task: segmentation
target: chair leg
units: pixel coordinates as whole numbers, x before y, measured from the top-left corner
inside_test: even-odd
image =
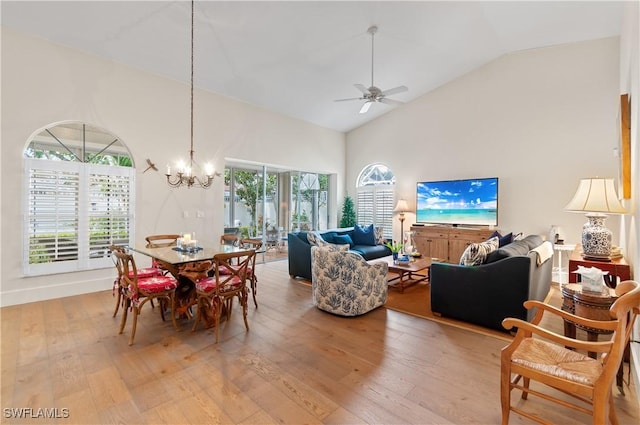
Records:
[[[249,330],[248,319],[247,321],[248,303],[248,292],[246,288],[245,289],[241,294],[239,298],[241,306],[242,306],[244,323],[245,323],[245,327],[247,331]]]
[[[523,388],[524,386],[525,390],[523,390],[521,397],[523,400],[527,400],[528,398],[528,393],[530,381],[530,379],[525,377],[523,379]]]
[[[126,324],[128,313],[129,308],[131,304],[131,303],[130,299],[126,298],[126,299],[123,306],[123,315],[121,321],[119,332],[119,334],[123,334],[124,328]]]
[[[197,299],[197,311],[193,326],[192,327],[192,332],[195,332],[196,329],[198,324],[202,317],[203,305],[203,300],[200,296]]]
[[[120,306],[120,304],[122,301],[122,295],[120,291],[119,289],[118,292],[115,308],[112,318],[116,316]]]
[[[501,376],[500,381],[501,401],[502,425],[507,425],[509,421],[509,417],[511,406],[510,407],[511,379],[511,375],[510,368],[505,366],[504,362],[509,360],[502,359]]]
[[[255,308],[259,307],[258,306],[256,298],[257,284],[257,278],[254,273],[251,278],[251,290]]]
[[[171,292],[173,293],[170,293],[170,312],[174,328],[176,331],[180,331],[179,330],[176,320],[175,313],[175,292]]]
[[[159,302],[159,306],[161,317],[163,322],[166,321],[165,316],[166,299],[164,298],[158,298]],[[153,305],[153,299],[149,300],[151,301],[152,308],[154,308]]]
[[[132,330],[129,342],[130,347],[133,343],[137,327],[137,321],[139,313],[139,307],[134,306],[133,309],[133,319]]]
[[[213,300],[212,305],[212,307],[215,319],[215,343],[217,344],[219,340],[220,317],[221,317],[222,312],[223,300],[219,299],[217,300]]]
[[[610,390],[609,397],[609,421],[610,421],[612,425],[617,425],[619,424],[615,410],[615,408],[613,396],[613,392],[611,391]]]

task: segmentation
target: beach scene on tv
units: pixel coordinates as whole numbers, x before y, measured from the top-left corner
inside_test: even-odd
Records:
[[[445,181],[423,182],[417,183],[416,212],[416,222],[421,223],[428,223],[462,225],[480,225],[493,226],[497,225],[498,197],[498,178],[484,178],[482,179],[472,179]]]

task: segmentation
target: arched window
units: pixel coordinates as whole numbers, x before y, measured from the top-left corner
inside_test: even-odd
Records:
[[[116,136],[105,130],[80,122],[65,122],[46,127],[33,136],[24,152],[24,256],[24,271],[26,275],[34,275],[67,272],[114,266],[107,256],[109,244],[132,244],[134,203],[135,173],[131,156],[127,148]]]
[[[361,172],[357,181],[357,213],[358,223],[364,225],[373,223],[377,227],[383,227],[383,236],[388,239],[393,239],[392,224],[395,193],[395,177],[393,173],[387,166],[378,163],[366,166]]]

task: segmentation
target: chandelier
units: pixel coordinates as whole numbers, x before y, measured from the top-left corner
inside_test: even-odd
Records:
[[[194,0],[191,0],[191,77],[190,100],[190,139],[189,162],[179,161],[177,164],[177,170],[174,177],[171,173],[171,167],[167,166],[166,174],[167,182],[171,187],[178,187],[185,186],[188,188],[194,187],[207,188],[211,186],[215,176],[220,176],[220,173],[216,173],[212,165],[208,162],[203,169],[194,161],[194,139],[193,135],[194,123],[194,41]],[[196,176],[194,166],[204,173],[202,177]]]

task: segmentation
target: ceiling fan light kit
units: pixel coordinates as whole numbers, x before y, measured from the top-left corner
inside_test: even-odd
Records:
[[[367,32],[371,35],[371,86],[368,88],[361,84],[353,84],[357,89],[362,92],[362,97],[342,99],[335,100],[337,101],[366,100],[359,112],[362,114],[366,113],[369,109],[372,103],[383,103],[391,105],[398,105],[404,103],[400,101],[387,98],[387,96],[408,91],[407,87],[403,85],[387,90],[383,91],[374,85],[374,36],[378,29],[375,25],[368,28]]]

